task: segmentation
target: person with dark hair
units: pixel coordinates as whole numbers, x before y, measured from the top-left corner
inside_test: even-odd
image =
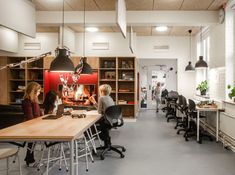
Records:
[[[53,112],[56,108],[56,101],[57,103],[59,96],[58,98],[58,94],[53,90],[51,90],[46,94],[43,104],[44,114],[52,114]]]
[[[39,93],[40,95],[41,88],[40,84],[39,84],[35,82],[30,82],[27,86],[25,92],[22,103],[22,107],[26,121],[29,120],[42,116],[42,111],[41,113],[40,108],[38,99]],[[30,163],[31,164],[33,165],[35,163],[34,154],[33,149],[32,151],[33,143],[29,141],[26,155],[25,160],[28,167]]]

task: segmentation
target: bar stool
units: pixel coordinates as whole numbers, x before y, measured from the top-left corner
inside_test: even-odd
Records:
[[[5,159],[7,160],[7,165],[6,172],[7,170],[7,175],[9,174],[9,158],[15,156],[18,158],[19,172],[20,175],[22,175],[21,166],[21,165],[18,153],[19,152],[19,148],[1,148],[0,151],[0,160]],[[5,170],[0,170],[3,171]]]

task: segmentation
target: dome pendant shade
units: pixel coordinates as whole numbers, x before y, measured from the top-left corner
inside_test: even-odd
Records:
[[[203,56],[199,56],[199,60],[196,62],[195,67],[196,68],[207,68],[208,66],[208,64],[203,60]]]
[[[194,71],[195,69],[192,65],[191,61],[188,62],[190,63],[186,66],[185,71]]]
[[[70,61],[69,52],[68,50],[63,48],[64,49],[57,49],[56,52],[57,55],[55,59],[51,62],[50,69],[51,72],[74,72],[74,66],[71,60]]]
[[[88,59],[85,57],[83,58],[81,58],[81,63],[76,66],[75,71],[76,73],[78,69],[82,67],[81,75],[82,74],[92,74],[93,72],[91,67],[87,62],[86,60]]]

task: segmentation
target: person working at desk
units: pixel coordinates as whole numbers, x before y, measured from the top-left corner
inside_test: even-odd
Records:
[[[97,109],[99,114],[104,115],[106,109],[110,106],[111,106],[115,105],[113,100],[110,96],[111,90],[112,90],[109,84],[104,84],[99,87],[100,95],[100,97],[98,101],[98,105],[97,103],[93,96],[92,95],[89,99],[94,105]],[[99,121],[100,126],[101,130],[101,139],[104,140],[106,135],[108,135],[108,131],[106,126],[104,117],[102,117]]]
[[[25,92],[22,103],[22,107],[26,121],[29,120],[42,116],[42,111],[41,113],[40,108],[38,99],[39,93],[40,95],[41,88],[40,84],[39,84],[35,82],[30,82],[27,86]],[[34,154],[33,150],[32,152],[33,143],[29,141],[26,156],[24,160],[27,162],[26,163],[27,166],[32,165],[35,163]]]
[[[46,114],[50,114],[54,113],[57,109],[57,103],[58,105],[60,100],[58,94],[53,90],[51,90],[46,94],[45,99],[43,103],[44,112],[45,116]]]

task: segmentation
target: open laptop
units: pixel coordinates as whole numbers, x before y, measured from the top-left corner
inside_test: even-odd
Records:
[[[56,114],[57,115],[51,114],[41,119],[57,119],[63,116],[64,110],[64,106],[65,105],[61,104],[57,106],[59,107],[58,108]]]

